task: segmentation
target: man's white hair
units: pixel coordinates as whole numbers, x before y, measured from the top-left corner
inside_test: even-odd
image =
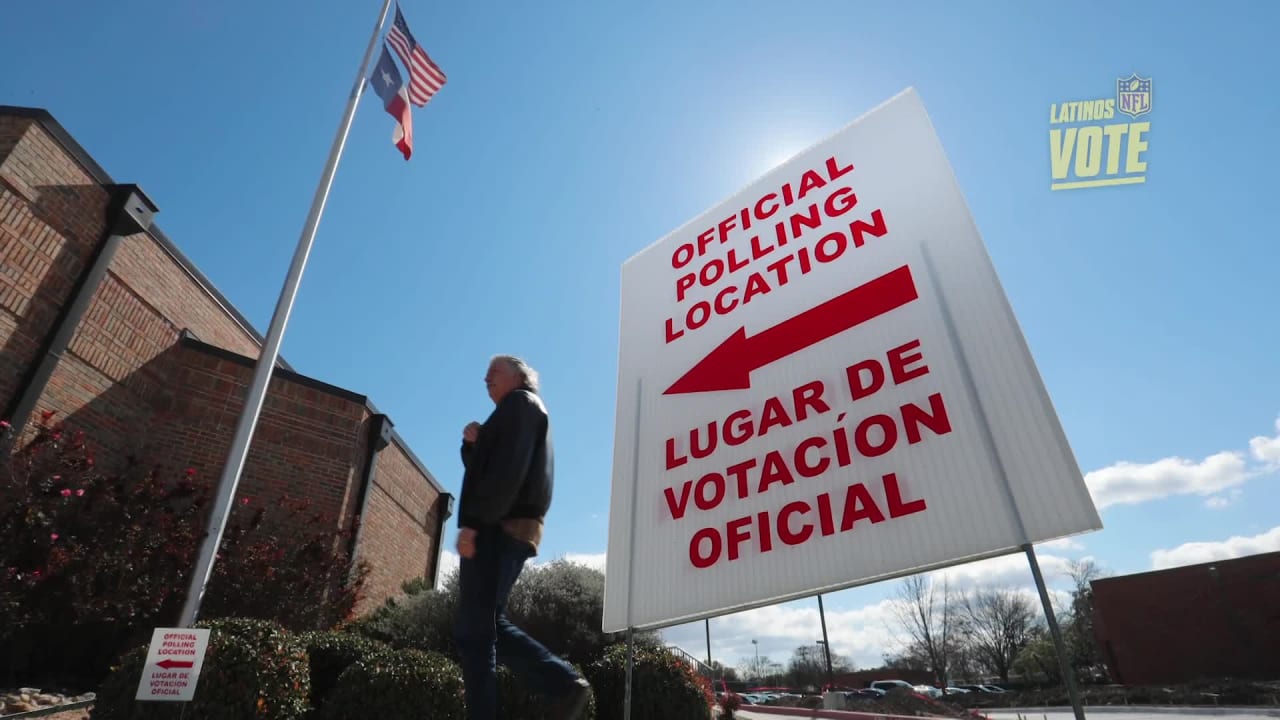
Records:
[[[539,377],[537,372],[522,359],[513,355],[495,355],[491,361],[500,361],[506,364],[520,377],[523,384],[535,392],[539,392]]]

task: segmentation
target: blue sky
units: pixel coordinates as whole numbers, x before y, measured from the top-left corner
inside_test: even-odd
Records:
[[[557,434],[558,491],[543,555],[601,554],[605,547],[612,456],[619,269],[622,261],[755,178],[910,85],[918,89],[949,155],[1083,470],[1088,471],[1107,529],[1043,550],[1049,570],[1062,558],[1092,556],[1113,573],[1150,569],[1154,553],[1195,541],[1232,544],[1182,549],[1160,563],[1280,547],[1274,439],[1280,407],[1275,291],[1280,252],[1272,241],[1280,100],[1268,91],[1279,68],[1268,32],[1280,19],[1280,5],[1243,1],[1180,8],[1176,16],[1155,2],[1079,3],[1068,9],[1003,2],[805,2],[782,12],[776,3],[718,0],[696,3],[437,3],[403,0],[409,25],[450,78],[445,90],[414,115],[415,155],[407,164],[391,144],[392,122],[370,92],[361,103],[283,349],[299,371],[369,395],[450,490],[459,487],[457,444],[462,425],[490,410],[481,380],[491,353],[517,352],[541,371]],[[0,80],[0,103],[45,107],[120,181],[140,183],[160,205],[159,224],[257,326],[266,326],[379,3],[330,0],[60,2],[8,6],[0,34],[8,65]],[[1146,184],[1051,193],[1048,146],[1050,104],[1113,96],[1115,79],[1135,72],[1155,79]],[[713,622],[713,652],[731,662],[750,653],[752,636],[777,658],[818,630],[807,601]],[[888,637],[877,611],[894,587],[886,585],[833,594],[827,602],[833,645],[866,664],[877,660]],[[992,561],[1015,582],[1029,582],[1017,557]],[[672,630],[672,640],[701,650],[701,628]],[[1122,487],[1134,488],[1141,502],[1109,505]]]

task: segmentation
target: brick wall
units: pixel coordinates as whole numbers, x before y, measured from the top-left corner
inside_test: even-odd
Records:
[[[0,169],[9,184],[21,195],[27,195],[33,214],[58,232],[76,242],[67,250],[85,255],[102,234],[105,212],[109,199],[108,193],[86,168],[66,152],[55,138],[39,123],[27,118],[0,116],[0,135],[8,140],[0,142],[0,148],[8,147],[0,161]]]
[[[189,467],[216,479],[224,464],[260,343],[243,318],[158,231],[125,237],[36,405],[36,412],[53,411],[72,429],[83,429],[105,458],[134,454],[147,462],[159,462],[177,472]],[[0,106],[0,402],[11,403],[54,328],[58,314],[103,241],[111,180],[48,115]],[[285,493],[307,498],[338,527],[347,527],[360,510],[374,413],[364,397],[278,368],[272,380],[239,489],[240,495],[262,503]],[[378,483],[371,494],[363,554],[376,568],[367,603],[375,604],[398,591],[401,583],[433,572],[441,491],[424,467],[396,437],[377,460]],[[299,530],[286,523],[274,529],[286,533]]]
[[[259,342],[231,317],[220,301],[204,290],[160,244],[148,236],[141,240],[124,243],[112,262],[111,273],[140,297],[146,298],[156,314],[169,320],[174,327],[188,330],[202,341],[251,358],[258,357]]]
[[[439,491],[424,480],[423,473],[398,441],[393,440],[378,454],[374,485],[369,491],[357,556],[373,561],[373,568],[368,580],[367,599],[360,609],[369,609],[385,598],[399,593],[401,584],[405,579],[434,576],[442,499]]]
[[[185,329],[231,350],[256,357],[257,341],[151,235],[139,234],[124,239],[37,408],[55,412],[62,417],[74,417],[101,431],[94,437],[119,454],[139,450],[154,412],[162,411],[168,400],[163,381],[164,369],[151,366]],[[0,148],[9,148],[0,161],[0,343],[4,344],[0,398],[8,405],[29,366],[52,331],[59,309],[69,300],[75,284],[103,240],[109,193],[38,121],[10,116],[0,118]],[[109,409],[93,402],[110,394]]]
[[[90,259],[101,233],[107,193],[82,169],[70,161],[44,129],[28,118],[0,116],[0,404],[0,409],[9,405],[28,367],[51,330],[56,317]]]
[[[1225,677],[1269,679],[1280,677],[1280,588],[1280,551],[1235,559],[1093,581],[1096,638],[1115,681],[1130,685],[1144,685],[1187,682],[1200,679]]]
[[[365,461],[365,435],[361,430],[368,414],[363,399],[335,388],[330,393],[316,388],[299,376],[279,371],[271,382],[238,489],[238,496],[250,499],[252,505],[284,496],[311,499],[315,511],[333,519],[331,528],[348,527],[355,511],[355,496]],[[190,339],[180,345],[171,382],[174,389],[174,405],[153,433],[151,455],[215,478],[220,472],[229,449],[253,369],[250,360]]]

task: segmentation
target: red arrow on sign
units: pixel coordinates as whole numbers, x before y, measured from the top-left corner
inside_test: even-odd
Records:
[[[905,265],[750,337],[740,328],[701,360],[665,391],[664,395],[682,394],[723,390],[749,389],[751,372],[898,308],[918,298],[917,290],[909,267]]]
[[[180,661],[167,658],[157,663],[158,667],[165,669],[184,668],[193,668],[195,662],[191,661]]]

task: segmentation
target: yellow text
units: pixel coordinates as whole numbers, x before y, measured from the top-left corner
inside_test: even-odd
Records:
[[[1074,101],[1051,105],[1050,124],[1058,124],[1084,122],[1093,122],[1103,120],[1112,120],[1115,116],[1116,100],[1112,98],[1086,101]]]
[[[1143,136],[1151,130],[1149,121],[1050,129],[1049,134],[1053,189],[1064,189],[1143,182],[1147,164],[1142,154],[1148,149],[1148,142]],[[1066,181],[1073,176],[1074,181]]]

